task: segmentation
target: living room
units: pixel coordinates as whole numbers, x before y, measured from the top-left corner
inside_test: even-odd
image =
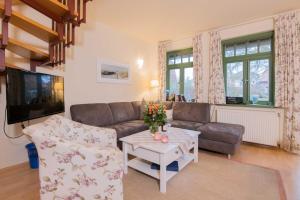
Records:
[[[0,64],[0,110],[0,145],[2,149],[0,163],[0,199],[194,199],[300,199],[300,81],[300,4],[298,0],[276,1],[271,0],[242,2],[235,0],[225,1],[141,1],[131,0],[125,1],[107,0],[87,1],[83,0],[57,1],[2,0],[0,9],[3,13]],[[100,157],[106,155],[110,158],[105,165],[95,169],[82,167],[91,165],[94,160],[88,156],[84,159],[74,158],[77,170],[96,179],[96,185],[75,181],[69,163],[63,164],[53,158],[57,153],[62,138],[53,140],[58,148],[43,148],[39,140],[47,138],[46,133],[52,125],[54,132],[61,134],[58,128],[69,127],[71,131],[66,133],[80,138],[79,132],[90,137],[87,142],[97,143],[97,137],[108,142],[113,151],[105,151]],[[44,166],[44,161],[51,167],[65,170],[61,185],[45,190],[52,182],[53,172]],[[25,146],[34,142],[39,156],[37,160],[38,168],[31,170],[31,161]],[[25,93],[36,84],[38,88],[50,86],[51,96],[44,99],[42,89]],[[152,123],[152,114],[157,111],[162,114],[163,124]],[[18,77],[36,77],[41,83],[31,81],[26,87],[25,81],[19,81]],[[102,151],[104,146],[92,147],[88,143],[85,153]],[[36,107],[48,101],[50,105],[44,106],[43,114]],[[103,170],[110,171],[116,170],[114,176],[103,174]],[[73,140],[62,142],[72,149]],[[180,161],[186,155],[191,156],[184,162]],[[77,193],[70,189],[79,186]],[[102,189],[110,185],[114,190]],[[64,16],[62,22],[56,15]],[[56,153],[49,154],[54,149]],[[99,170],[96,176],[94,170]],[[57,183],[61,180],[54,178]]]

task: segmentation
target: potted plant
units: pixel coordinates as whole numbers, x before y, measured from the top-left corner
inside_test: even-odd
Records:
[[[166,108],[163,104],[159,103],[148,103],[150,104],[146,104],[144,114],[144,120],[145,124],[149,126],[149,129],[152,134],[154,134],[159,131],[159,126],[163,126],[166,122],[167,118],[166,113]]]

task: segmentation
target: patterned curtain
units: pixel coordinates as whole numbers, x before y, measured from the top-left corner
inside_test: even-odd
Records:
[[[166,66],[167,58],[166,58],[168,41],[161,41],[163,42],[159,42],[158,47],[158,58],[159,76],[159,82],[160,80],[159,89],[159,97],[160,101],[165,101],[166,99],[166,68],[167,68]]]
[[[221,38],[219,32],[215,31],[211,32],[210,33],[210,37],[209,58],[209,89],[208,100],[210,104],[224,104],[226,103],[225,96],[225,89],[224,78],[222,61],[222,57]]]
[[[275,106],[280,107],[285,109],[285,117],[284,134],[282,143],[282,147],[286,150],[296,153],[300,153],[300,29],[300,23],[297,17],[297,12],[290,12],[275,17],[275,88]]]
[[[195,97],[196,101],[202,103],[206,102],[204,98],[206,97],[204,97],[203,70],[203,58],[202,51],[203,53],[202,46],[202,34],[198,34],[193,37],[193,63],[194,77]]]

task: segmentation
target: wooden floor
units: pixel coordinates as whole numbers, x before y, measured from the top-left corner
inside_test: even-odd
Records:
[[[259,147],[251,145],[242,145],[241,150],[232,158],[235,160],[242,161],[240,162],[248,163],[261,166],[278,170],[281,176],[288,200],[300,200],[300,156],[288,153],[282,150],[276,149],[272,149]]]
[[[295,155],[287,153],[281,150],[275,149],[264,148],[251,145],[247,144],[241,145],[241,150],[231,159],[236,160],[243,162],[270,168],[278,170],[280,172],[283,182],[288,200],[300,200],[300,156]],[[1,170],[0,171],[0,200],[35,200],[39,199],[38,188],[38,170],[29,170],[28,164],[22,164],[20,165]],[[222,155],[213,153],[205,152],[217,156],[224,156]]]

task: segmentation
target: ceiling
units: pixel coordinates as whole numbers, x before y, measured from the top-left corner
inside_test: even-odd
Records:
[[[193,34],[198,31],[202,31],[224,26],[238,24],[251,20],[268,16],[295,9],[300,9],[300,0],[95,0],[88,4],[89,17],[91,17],[118,30],[122,31],[139,38],[147,41],[154,42],[171,39],[179,39]],[[13,4],[18,4],[19,0],[13,0]],[[1,4],[5,0],[0,0]]]
[[[163,40],[178,39],[191,35],[198,31],[202,31],[224,26],[238,24],[251,20],[268,16],[295,9],[300,9],[300,0],[94,0],[88,4],[88,9],[89,17],[108,25],[118,30],[122,31],[146,41],[155,42]],[[13,4],[18,4],[19,0],[13,0]],[[0,0],[1,4],[5,0]]]
[[[300,0],[97,0],[90,3],[89,9],[93,10],[92,15],[100,21],[117,29],[128,33],[145,40],[153,42],[170,39],[178,39],[194,33],[198,31],[210,29],[223,26],[236,24],[257,18],[268,16],[293,9],[300,9]]]
[[[89,9],[92,9],[92,15],[98,20],[114,28],[128,33],[145,40],[153,42],[170,39],[178,39],[202,30],[206,30],[218,27],[236,24],[257,18],[265,17],[293,9],[300,9],[300,0],[97,0],[90,3]]]

